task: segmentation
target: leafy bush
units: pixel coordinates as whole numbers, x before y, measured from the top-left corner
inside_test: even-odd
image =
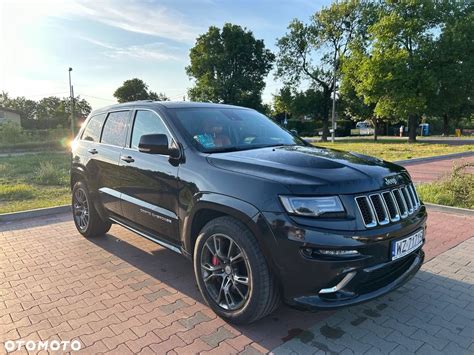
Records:
[[[1,184],[0,187],[0,200],[4,200],[8,201],[9,200],[28,199],[33,197],[34,193],[33,188],[29,185],[25,184],[5,185]]]
[[[299,135],[302,136],[310,136],[317,135],[317,129],[319,128],[320,124],[319,122],[312,120],[305,120],[289,119],[288,122],[287,128],[288,130],[295,129],[297,130]]]
[[[57,167],[50,161],[46,161],[44,162],[40,162],[40,166],[35,170],[36,176],[36,183],[43,185],[60,185],[64,183],[64,174],[62,170]]]
[[[17,122],[7,121],[0,125],[0,142],[7,144],[13,144],[23,142],[25,142],[28,138],[24,133],[22,128]]]
[[[419,185],[417,188],[418,193],[423,201],[444,205],[465,208],[474,209],[474,174],[470,173],[468,170],[474,168],[474,163],[467,163],[453,169],[450,175],[446,178],[440,181]]]

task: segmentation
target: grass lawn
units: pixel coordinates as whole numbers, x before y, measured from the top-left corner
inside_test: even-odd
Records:
[[[8,157],[0,157],[0,213],[12,212],[38,208],[56,206],[70,203],[70,195],[68,183],[69,179],[70,157],[70,153],[58,153],[45,152],[41,153]]]
[[[9,157],[0,157],[0,213],[12,212],[61,205],[70,203],[69,179],[70,155],[66,152],[60,153],[45,152],[37,154],[21,155]],[[414,144],[402,143],[396,140],[383,140],[376,143],[365,139],[342,140],[335,143],[315,143],[315,145],[356,152],[374,156],[391,161],[468,151],[474,151],[474,145],[452,146],[441,144],[418,143]],[[445,187],[436,185],[429,187],[420,187],[420,193],[427,202],[446,204],[456,203],[454,198],[440,197]]]
[[[474,164],[468,164],[454,168],[451,174],[439,181],[417,185],[417,191],[423,201],[443,205],[465,208],[474,209],[474,175],[470,171],[474,166]]]
[[[323,147],[356,152],[367,155],[374,156],[389,161],[405,160],[415,158],[435,156],[470,151],[474,151],[474,145],[470,144],[453,146],[455,145],[422,143],[420,142],[412,144],[394,139],[386,139],[375,142],[365,139],[353,139],[349,140],[343,140],[330,143],[314,142],[313,145]]]

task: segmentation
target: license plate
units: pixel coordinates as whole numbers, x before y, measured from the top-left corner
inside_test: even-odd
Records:
[[[423,237],[424,231],[422,229],[405,238],[398,240],[392,242],[391,249],[392,260],[395,260],[407,255],[419,247],[423,244]]]

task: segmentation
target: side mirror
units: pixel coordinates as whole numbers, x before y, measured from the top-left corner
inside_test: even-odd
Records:
[[[168,137],[164,134],[150,134],[146,135],[141,135],[138,148],[140,152],[152,154],[168,155],[174,158],[178,158],[180,155],[179,149],[175,147],[169,147]]]

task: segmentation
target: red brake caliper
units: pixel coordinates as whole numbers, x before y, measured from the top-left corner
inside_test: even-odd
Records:
[[[213,266],[216,266],[220,264],[220,262],[218,258],[216,258],[218,257],[214,255],[213,257],[212,255],[212,261],[211,261]]]

